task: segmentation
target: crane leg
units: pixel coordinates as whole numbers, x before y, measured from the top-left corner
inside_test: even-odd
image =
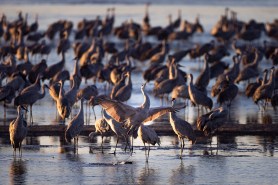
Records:
[[[127,135],[125,138],[126,144],[125,149],[125,153],[128,145],[129,146],[129,150],[131,150],[128,137]]]
[[[143,141],[144,147],[145,152],[146,162],[148,162],[147,153],[147,149],[145,145],[145,141],[144,143]]]
[[[114,153],[114,155],[116,155],[116,151],[118,142],[119,140],[119,136],[117,134],[117,139],[115,148]]]
[[[102,139],[101,146],[102,153],[104,153],[103,150],[103,135],[101,135],[101,141]]]
[[[21,145],[21,141],[19,144],[19,154],[21,158],[22,156],[22,152]]]
[[[133,149],[133,136],[131,136],[131,155],[132,157]]]
[[[150,144],[149,143],[148,152],[147,159],[149,159],[150,148]],[[148,163],[148,160],[147,161]]]

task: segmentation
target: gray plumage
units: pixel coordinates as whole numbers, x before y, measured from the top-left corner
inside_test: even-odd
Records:
[[[162,107],[150,108],[150,100],[146,92],[145,91],[145,87],[146,83],[142,85],[141,90],[144,97],[144,101],[140,107],[135,108],[121,102],[114,100],[109,99],[107,96],[103,95],[98,96],[92,99],[90,102],[93,106],[98,105],[102,106],[112,118],[119,122],[124,122],[126,128],[128,128],[131,135],[135,132],[136,132],[139,127],[141,123],[143,123],[154,120],[159,117],[169,112],[176,111],[177,111],[182,108],[178,107],[179,108],[168,107]]]
[[[68,118],[71,112],[71,108],[70,104],[68,100],[65,96],[63,90],[63,81],[58,82],[60,83],[60,89],[58,98],[56,102],[57,109],[60,116],[63,120],[64,122],[66,117],[67,118]]]
[[[173,59],[170,64],[169,67],[169,77],[168,79],[164,79],[159,83],[156,85],[155,86],[153,91],[156,96],[163,96],[164,94],[169,95],[167,94],[171,93],[174,88],[178,83],[178,72],[177,65],[174,61],[174,59]]]
[[[241,81],[250,80],[248,79],[253,78],[259,76],[259,73],[257,67],[258,69],[259,59],[258,52],[255,52],[255,58],[253,62],[249,64],[246,65],[239,73],[236,79],[235,80],[236,83],[239,83]]]
[[[114,99],[122,102],[128,101],[130,99],[132,92],[133,87],[132,89],[131,73],[129,70],[125,75],[127,79],[128,79],[127,84],[120,88],[116,93]]]
[[[228,75],[229,80],[233,82],[234,82],[234,81],[237,77],[239,75],[240,69],[240,61],[239,56],[235,55],[234,57],[233,55],[233,63],[234,63],[233,67],[224,72],[224,74],[220,75],[217,79],[214,85],[212,86],[211,95],[213,97],[217,96],[219,92],[219,87],[223,80],[224,81]]]
[[[102,119],[97,119],[95,122],[95,132],[91,132],[88,137],[89,137],[90,140],[94,140],[93,139],[97,133],[100,133],[102,142],[101,141],[101,146],[102,152],[103,154],[103,138],[105,134],[107,134],[110,129],[110,127],[107,122],[104,118],[100,118]]]
[[[256,89],[256,90],[253,96],[253,101],[256,103],[258,103],[258,101],[263,100],[265,101],[270,100],[273,94],[275,83],[274,77],[275,79],[274,74],[275,69],[274,66],[271,70],[270,77],[267,83],[262,85]]]
[[[207,87],[209,83],[210,77],[210,70],[207,59],[207,54],[205,57],[204,63],[204,67],[203,69],[197,78],[195,82],[195,85],[200,91],[205,92]]]
[[[197,118],[197,129],[203,131],[206,136],[211,135],[221,126],[224,124],[227,119],[228,111],[223,106],[218,108],[217,108],[206,114],[202,115]]]
[[[36,90],[28,91],[17,96],[14,100],[14,104],[15,106],[22,105],[30,105],[30,123],[33,124],[32,107],[34,103],[40,99],[44,98],[45,94],[45,88],[49,88],[45,83],[42,88],[42,92],[41,94],[39,89],[39,91]]]
[[[81,99],[80,102],[80,109],[78,113],[69,123],[65,132],[65,138],[69,143],[74,137],[74,142],[76,146],[76,143],[78,147],[78,137],[82,130],[84,126],[84,118],[83,107],[83,103],[84,99]]]
[[[191,125],[191,124],[184,120],[176,116],[178,115],[174,114],[176,113],[170,112],[170,123],[172,127],[173,130],[178,137],[180,141],[181,147],[180,159],[181,157],[182,159],[182,155],[184,147],[184,138],[186,138],[191,141],[193,145],[196,141],[196,138],[195,133]],[[172,106],[174,106],[175,100],[174,98],[172,101]]]
[[[14,150],[13,153],[15,156],[16,154],[16,148],[20,149],[19,150],[19,154],[22,156],[22,152],[21,148],[22,142],[27,135],[27,123],[24,118],[23,116],[24,112],[22,111],[22,107],[20,106],[18,106],[17,109],[18,114],[16,119],[11,122],[9,127],[9,131],[11,144],[12,145]]]
[[[142,141],[144,145],[145,150],[146,162],[148,162],[149,155],[150,149],[150,145],[154,145],[156,144],[160,145],[160,139],[157,134],[154,130],[154,129],[151,128],[142,124],[141,124],[138,130],[138,135],[139,137]],[[148,148],[148,153],[145,145],[147,143],[149,145]]]
[[[119,137],[123,137],[125,140],[126,144],[125,151],[129,143],[128,138],[127,129],[124,128],[122,123],[120,123],[116,121],[110,116],[109,116],[105,110],[103,112],[103,117],[106,121],[110,127],[112,131],[116,134],[117,138],[116,146],[115,147],[114,154],[116,154],[117,145],[119,140]]]
[[[204,93],[198,90],[193,84],[193,75],[191,74],[189,75],[190,81],[188,88],[190,99],[193,104],[193,105],[197,106],[195,105],[200,105],[205,107],[209,109],[211,109],[213,105],[213,103],[211,99],[212,98],[210,98]]]
[[[226,102],[228,102],[227,105],[230,106],[233,99],[237,96],[238,92],[238,87],[231,81],[230,81],[227,76],[227,79],[222,82],[219,88],[220,91],[217,98],[217,102],[221,105]]]
[[[126,75],[123,73],[122,72],[120,80],[118,81],[117,82],[112,89],[111,94],[110,92],[110,97],[111,99],[115,99],[115,95],[117,94],[118,90],[125,86],[125,81]]]

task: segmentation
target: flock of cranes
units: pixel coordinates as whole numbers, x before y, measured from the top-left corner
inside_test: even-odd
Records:
[[[197,123],[197,129],[204,131],[205,135],[211,135],[222,125],[226,122],[230,107],[233,101],[237,97],[239,90],[237,83],[249,83],[246,87],[246,95],[253,98],[254,103],[260,103],[265,111],[270,101],[274,109],[278,104],[278,71],[274,67],[278,62],[278,23],[275,19],[273,23],[260,23],[254,20],[247,22],[238,20],[236,12],[225,9],[225,13],[211,30],[211,34],[216,39],[203,44],[198,43],[193,47],[179,50],[174,52],[171,47],[172,42],[188,41],[197,32],[201,33],[205,31],[198,17],[194,23],[182,19],[180,10],[176,20],[172,21],[171,16],[168,26],[151,26],[149,11],[149,5],[147,5],[142,25],[131,20],[126,21],[119,26],[114,26],[116,14],[114,8],[108,9],[107,14],[103,20],[98,16],[94,19],[84,19],[78,23],[76,29],[70,20],[59,20],[49,25],[46,31],[39,30],[38,16],[33,24],[28,24],[28,19],[19,12],[17,20],[11,21],[3,14],[0,21],[0,39],[1,43],[0,54],[1,59],[0,70],[0,101],[4,103],[4,119],[6,119],[6,104],[13,104],[17,109],[18,113],[17,118],[10,123],[10,139],[16,156],[16,148],[22,155],[21,144],[27,133],[27,124],[24,112],[30,105],[30,125],[34,124],[32,107],[36,102],[45,97],[47,89],[56,106],[58,115],[62,120],[62,124],[67,124],[65,139],[69,142],[74,138],[74,147],[78,150],[78,137],[84,125],[90,123],[90,107],[88,120],[87,115],[88,107],[99,105],[103,108],[102,118],[95,121],[96,132],[90,133],[89,138],[93,138],[97,133],[101,133],[103,147],[103,136],[111,129],[118,136],[114,152],[115,156],[119,137],[123,137],[126,144],[125,150],[129,149],[133,154],[133,138],[140,137],[145,147],[146,162],[149,157],[150,145],[160,144],[160,140],[154,130],[144,124],[161,116],[169,113],[169,121],[181,144],[180,158],[182,158],[185,138],[195,143],[196,137],[191,123],[177,116],[176,112],[187,107],[183,105],[178,107],[175,103],[176,99],[189,99],[193,107],[198,105],[198,109],[206,109],[207,113],[198,116]],[[141,90],[144,100],[140,107],[134,107],[127,104],[135,87],[132,81],[133,70],[137,69],[140,62],[148,68],[142,72],[143,77],[146,82],[142,84]],[[172,94],[172,106],[151,107],[150,99],[145,87],[150,81],[154,81],[153,94],[163,100]],[[194,82],[193,74],[185,70],[185,64],[182,59],[188,56],[192,60],[204,61],[204,66]],[[48,58],[54,47],[61,58],[59,62],[49,65]],[[70,64],[66,55],[72,48],[75,55],[74,64]],[[231,54],[233,52],[233,67],[222,60]],[[72,110],[77,102],[80,102],[80,109],[77,115],[72,115]],[[270,69],[262,69],[262,63],[271,61],[274,66]],[[109,38],[113,36],[125,44],[123,48]],[[105,91],[101,93],[96,81],[106,84]],[[262,45],[253,41],[261,38],[264,33],[266,38]],[[207,88],[212,78],[217,78],[211,90]],[[66,69],[65,65],[72,65],[73,69],[72,74]],[[64,84],[70,80],[70,89],[65,91]],[[218,106],[214,104],[212,98],[217,96]],[[87,103],[85,117],[83,109],[83,102]],[[149,144],[148,150],[144,144]],[[257,78],[256,82],[249,82]]]

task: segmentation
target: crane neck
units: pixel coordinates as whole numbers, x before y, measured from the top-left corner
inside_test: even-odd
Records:
[[[83,97],[80,101],[80,109],[78,114],[82,116],[83,117],[84,116],[83,112],[84,108],[83,110],[83,104],[84,100]]]
[[[271,71],[268,83],[266,83],[274,87],[275,84],[273,83],[275,82],[274,77],[275,77],[274,73],[275,69],[271,69]]]
[[[42,93],[40,94],[39,99],[40,99],[44,98],[45,94],[45,90],[46,86],[45,84],[42,89]]]
[[[76,75],[81,76],[79,69],[78,60],[78,58],[75,62],[75,67],[74,68],[73,75]]]
[[[150,100],[147,94],[146,93],[144,88],[141,89],[141,90],[144,97],[144,101],[141,107],[144,109],[149,109],[150,107]]]
[[[61,80],[60,84],[59,97],[60,98],[62,98],[64,94],[63,93],[63,82]]]
[[[267,83],[267,79],[268,71],[265,71],[264,74],[262,84],[266,84]]]

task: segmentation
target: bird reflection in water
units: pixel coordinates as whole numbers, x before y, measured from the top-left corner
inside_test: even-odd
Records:
[[[180,164],[177,168],[172,170],[172,173],[169,179],[169,184],[194,184],[195,170],[194,166],[190,165],[188,166],[184,166],[184,162],[181,160]]]
[[[10,169],[10,183],[11,185],[20,184],[26,184],[27,169],[26,164],[27,166],[27,162],[21,159],[19,159],[13,158],[15,159],[11,162]]]
[[[149,164],[147,163],[145,163],[145,166],[141,169],[140,174],[138,180],[138,184],[156,184],[156,182],[158,182],[159,177],[160,177],[158,172],[153,169],[154,168],[149,168]]]
[[[274,136],[264,136],[261,144],[263,145],[263,152],[267,154],[269,153],[269,156],[273,157],[274,156],[275,148],[275,143],[277,143],[276,137]]]

